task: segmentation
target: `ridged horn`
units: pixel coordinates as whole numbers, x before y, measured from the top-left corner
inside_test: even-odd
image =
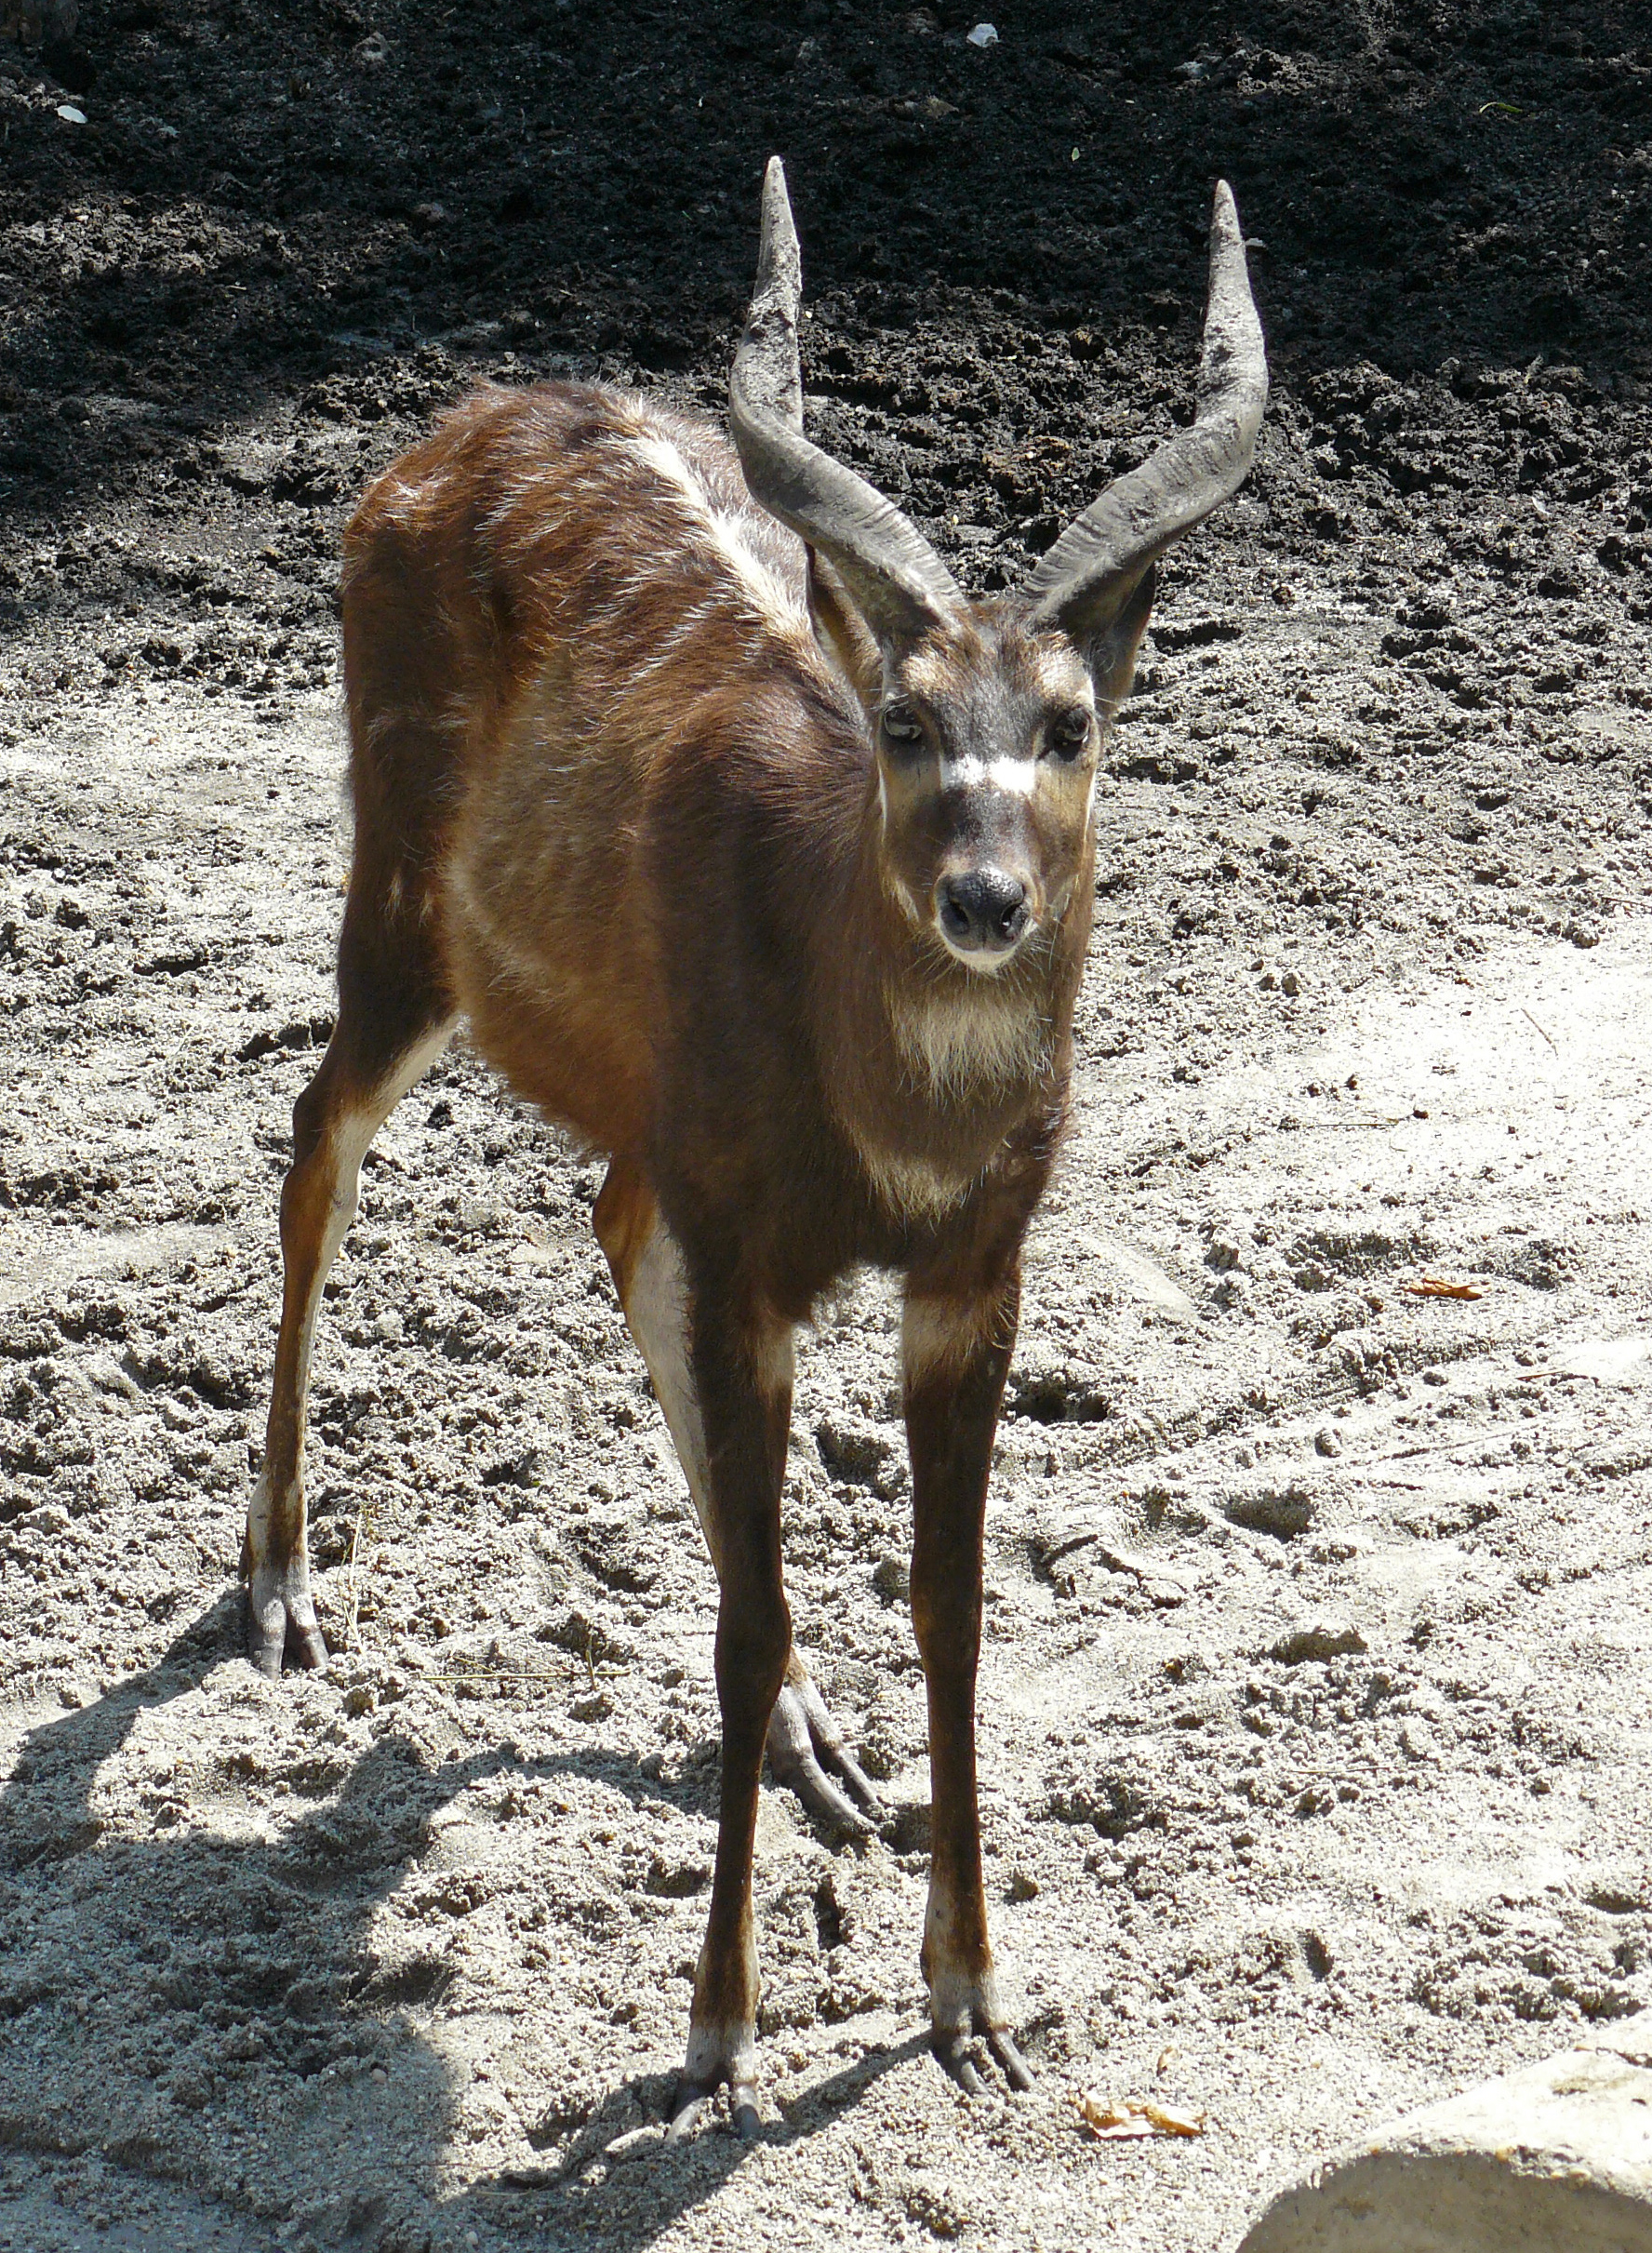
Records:
[[[864,480],[804,438],[797,323],[801,283],[800,257],[781,164],[778,156],[769,161],[764,183],[759,258],[753,299],[729,383],[730,429],[749,488],[757,501],[829,560],[871,631],[885,645],[914,638],[963,605],[963,594],[939,557],[903,514]]]
[[[1209,283],[1193,425],[1154,451],[1139,468],[1116,480],[1054,543],[1024,586],[1034,626],[1059,625],[1080,644],[1107,632],[1158,556],[1235,491],[1250,470],[1268,391],[1265,346],[1249,284],[1243,239],[1232,190],[1223,180],[1216,188],[1210,233]]]

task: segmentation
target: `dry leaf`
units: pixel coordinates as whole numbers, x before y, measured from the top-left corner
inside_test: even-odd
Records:
[[[1478,1286],[1464,1283],[1452,1283],[1437,1277],[1425,1277],[1419,1281],[1404,1283],[1398,1286],[1403,1293],[1425,1298],[1461,1300],[1478,1300],[1485,1295]]]
[[[1192,2113],[1148,2101],[1130,2100],[1116,2101],[1093,2089],[1086,2091],[1078,2100],[1078,2110],[1086,2127],[1096,2140],[1140,2140],[1157,2137],[1196,2137],[1205,2133],[1206,2114]]]
[[[1192,2113],[1148,2102],[1141,2106],[1142,2113],[1159,2133],[1169,2136],[1190,2138],[1201,2136],[1205,2131],[1206,2115],[1203,2113]]]

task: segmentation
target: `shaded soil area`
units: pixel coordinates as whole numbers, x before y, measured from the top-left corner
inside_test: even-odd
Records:
[[[1230,2246],[1273,2184],[1359,2127],[1652,2005],[1652,1333],[1649,1329],[1652,643],[1652,45],[1634,7],[1021,7],[981,47],[957,8],[260,7],[87,0],[72,37],[0,54],[0,2246],[441,2249],[522,2243]],[[1260,460],[1245,493],[1176,557],[1110,754],[1074,1137],[1039,1231],[995,1476],[981,1700],[990,1896],[1038,2093],[965,2104],[926,2055],[916,1953],[927,1860],[923,1701],[904,1586],[908,1495],[888,1292],[858,1280],[803,1345],[786,1509],[798,1635],[897,1813],[881,1839],[846,1849],[766,1791],[759,1842],[766,2137],[656,2150],[703,1917],[716,1803],[711,1580],[668,1442],[588,1228],[599,1175],[455,1050],[384,1129],[322,1323],[310,1465],[329,1677],[268,1686],[239,1662],[235,1571],[278,1300],[274,1211],[293,1101],[326,1037],[343,865],[335,605],[339,527],[355,491],[473,380],[602,375],[717,412],[753,257],[757,180],[772,148],[786,154],[807,266],[810,429],[901,501],[974,586],[1012,585],[1072,513],[1190,413],[1210,180],[1235,183],[1275,371]],[[1206,2115],[1188,2140],[1095,2144],[1079,2111],[1086,2088]]]

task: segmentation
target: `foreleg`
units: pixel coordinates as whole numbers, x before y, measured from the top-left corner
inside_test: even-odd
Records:
[[[375,1133],[404,1093],[443,1049],[451,1033],[451,1012],[433,982],[419,986],[404,965],[400,991],[369,1007],[348,925],[340,957],[340,1009],[334,1033],[317,1073],[294,1107],[294,1160],[283,1188],[280,1217],[285,1284],[262,1466],[250,1496],[243,1555],[248,1592],[247,1656],[261,1673],[278,1676],[286,1652],[300,1667],[323,1668],[327,1659],[310,1585],[303,1464],[308,1380],[315,1323],[326,1275],[356,1210],[360,1165]]]
[[[713,1531],[705,1430],[689,1361],[687,1286],[682,1255],[660,1219],[649,1190],[636,1168],[618,1161],[607,1174],[593,1220],[608,1262],[632,1336],[646,1361],[721,1583],[724,1566]],[[885,1809],[855,1759],[795,1647],[790,1653],[767,1732],[766,1751],[773,1780],[794,1790],[809,1812],[842,1830],[864,1835]]]
[[[914,1525],[911,1584],[912,1613],[927,1687],[931,1777],[931,1868],[921,1959],[930,1994],[933,2043],[942,2065],[972,2094],[982,2086],[967,2047],[972,2033],[984,2036],[1012,2087],[1030,2088],[1032,2078],[1006,2030],[996,1991],[982,1880],[975,1740],[975,1697],[981,1626],[984,1516],[992,1447],[1019,1315],[1019,1278],[1012,1274],[989,1295],[908,1297],[902,1326],[906,1416],[913,1472]]]

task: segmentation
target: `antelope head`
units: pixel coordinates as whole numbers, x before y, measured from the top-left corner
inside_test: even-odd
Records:
[[[728,394],[732,434],[752,495],[806,543],[810,613],[819,647],[861,703],[873,742],[882,827],[879,860],[886,887],[904,914],[971,974],[998,973],[1059,923],[1090,867],[1100,734],[1128,688],[1151,607],[1158,557],[1238,488],[1249,469],[1267,393],[1266,359],[1232,195],[1225,181],[1217,187],[1211,229],[1209,286],[1194,422],[1113,485],[1062,534],[1015,595],[969,599],[919,531],[868,483],[805,438],[797,331],[801,262],[781,165],[772,158],[765,180],[757,280]]]

